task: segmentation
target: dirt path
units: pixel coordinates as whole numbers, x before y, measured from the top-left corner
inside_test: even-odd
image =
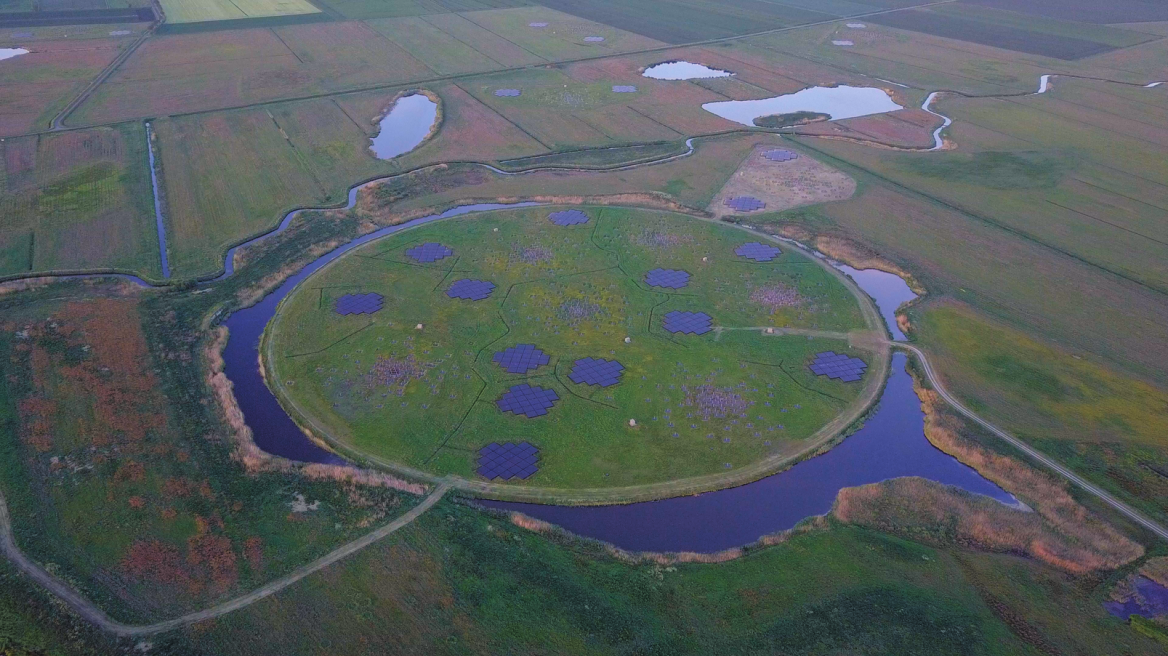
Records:
[[[333,551],[285,576],[244,595],[207,609],[162,622],[146,625],[126,625],[113,620],[103,611],[64,582],[50,574],[20,551],[13,538],[10,517],[4,497],[0,492],[0,552],[20,570],[61,600],[82,618],[112,634],[128,637],[146,636],[179,628],[218,617],[243,608],[284,589],[306,577],[359,551],[384,538],[410,523],[437,503],[450,488],[445,484],[440,484],[421,503],[386,525]]]
[[[1157,523],[1100,488],[1087,481],[1063,465],[1047,456],[1020,439],[1004,431],[976,414],[965,406],[944,388],[924,353],[917,347],[903,343],[894,343],[894,347],[903,349],[915,355],[922,366],[929,381],[940,396],[957,411],[1038,462],[1102,501],[1130,519],[1163,539],[1168,540],[1168,529]]]

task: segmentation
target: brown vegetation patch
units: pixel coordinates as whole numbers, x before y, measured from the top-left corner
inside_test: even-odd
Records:
[[[796,159],[784,162],[774,162],[765,158],[764,153],[775,146],[756,146],[712,200],[707,210],[716,217],[733,216],[748,216],[736,212],[724,204],[727,199],[738,196],[752,196],[765,202],[767,212],[780,211],[806,205],[848,199],[855,193],[856,183],[852,178],[803,154]]]
[[[932,444],[978,470],[982,475],[1010,491],[1035,509],[1033,513],[1012,509],[988,498],[972,495],[925,479],[909,478],[841,490],[832,513],[841,520],[932,543],[954,543],[985,550],[1022,554],[1074,573],[1116,568],[1143,555],[1143,548],[1079,505],[1059,482],[1017,460],[987,451],[959,433],[965,426],[960,419],[943,411],[939,395],[918,385],[917,389],[925,415],[925,433]]]

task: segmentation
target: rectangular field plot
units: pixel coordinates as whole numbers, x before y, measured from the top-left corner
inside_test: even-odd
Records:
[[[319,9],[306,0],[160,0],[168,22],[176,24],[199,22],[298,15],[320,13]]]
[[[0,276],[35,272],[118,268],[156,277],[160,270],[144,130],[138,124],[33,137],[11,138],[0,143],[3,173],[0,194]]]
[[[56,39],[19,41],[11,44],[25,47],[29,53],[2,61],[0,78],[0,136],[21,134],[40,128],[47,128],[54,114],[59,111],[117,56],[120,49],[132,41],[134,37],[108,38],[108,33],[118,26],[105,25],[100,33],[105,38],[65,37],[59,28],[49,28],[56,32]]]
[[[367,19],[424,16],[459,12],[476,11],[521,6],[532,4],[529,0],[327,0],[328,7],[349,19]]]
[[[1067,60],[1073,60],[1113,50],[1113,46],[1084,39],[1038,32],[1011,26],[973,20],[922,10],[911,10],[867,17],[869,21],[896,28],[925,33],[1020,52]]]
[[[479,26],[515,44],[524,50],[548,61],[560,61],[663,46],[661,41],[544,7],[530,7],[494,11],[472,12],[461,15]]]
[[[432,24],[422,17],[367,20],[368,25],[397,44],[438,74],[447,75],[493,71],[506,66],[479,51],[470,44],[463,42]]]
[[[830,19],[832,14],[758,0],[731,0],[724,2],[705,0],[686,2],[671,0],[658,0],[646,2],[628,2],[624,0],[541,0],[541,5],[668,43],[680,43],[725,37]]]
[[[286,97],[330,92],[364,85],[401,83],[432,77],[434,72],[394,43],[361,22],[292,25],[280,28],[236,30],[210,33],[168,35],[150,39],[79,109],[75,120],[96,122],[126,117],[161,116],[243,105]]]

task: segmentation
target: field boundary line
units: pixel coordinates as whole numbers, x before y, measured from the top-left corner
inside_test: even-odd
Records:
[[[164,15],[161,19],[157,18],[153,24],[148,28],[129,46],[115,57],[93,80],[50,121],[49,131],[59,131],[65,129],[64,121],[86,101],[133,53],[152,35],[155,30],[164,21]],[[156,16],[160,13],[155,9]]]
[[[964,405],[944,387],[924,352],[919,348],[903,342],[893,342],[891,346],[908,351],[916,356],[935,391],[958,412],[1036,461],[1102,501],[1120,513],[1163,539],[1168,540],[1168,529],[1118,499],[1030,445],[979,416]]]
[[[343,545],[323,556],[294,570],[289,574],[245,594],[204,610],[191,613],[173,619],[146,625],[130,625],[117,622],[68,584],[48,572],[19,549],[13,538],[11,520],[4,496],[0,491],[0,552],[21,571],[63,602],[78,615],[106,632],[125,637],[145,636],[164,632],[222,616],[246,607],[286,588],[313,574],[370,546],[411,523],[437,503],[451,489],[447,483],[441,483],[416,506],[387,524],[363,536]]]

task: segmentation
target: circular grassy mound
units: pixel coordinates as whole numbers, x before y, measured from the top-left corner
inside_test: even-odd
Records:
[[[802,254],[725,225],[662,212],[588,207],[569,210],[534,208],[496,212],[428,224],[364,245],[306,279],[282,304],[267,333],[265,349],[270,384],[301,423],[345,450],[435,474],[547,488],[592,488],[643,484],[731,471],[772,455],[797,452],[809,437],[853,403],[868,380],[847,382],[814,374],[807,366],[825,350],[869,360],[870,354],[849,349],[841,333],[865,327],[858,302],[832,273]],[[785,336],[783,327],[812,332]]]

